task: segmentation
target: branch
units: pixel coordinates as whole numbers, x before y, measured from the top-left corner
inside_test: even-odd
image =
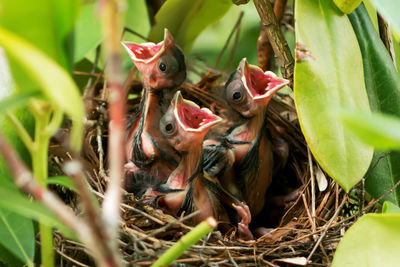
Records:
[[[268,39],[267,33],[264,26],[262,25],[261,24],[260,34],[257,41],[258,61],[258,65],[265,71],[269,69],[271,69],[271,59],[272,53],[273,51]],[[276,0],[274,6],[274,13],[279,23],[282,20],[284,13],[287,1],[288,0]]]
[[[262,24],[264,27],[269,41],[277,58],[277,60],[284,78],[290,80],[292,85],[293,80],[294,64],[294,60],[291,53],[287,43],[280,28],[278,21],[273,11],[271,3],[267,0],[254,0],[254,4],[259,14]]]
[[[110,165],[109,174],[110,179],[103,204],[102,218],[109,236],[113,242],[114,253],[118,254],[118,245],[117,241],[118,237],[120,221],[120,205],[122,197],[122,193],[121,189],[123,176],[124,164],[124,150],[126,105],[126,101],[124,91],[124,78],[120,53],[121,51],[120,39],[123,27],[123,15],[121,11],[126,7],[126,2],[122,0],[102,0],[100,3],[100,14],[104,39],[104,54],[107,65],[105,72],[106,83],[109,91],[108,108],[109,106],[109,130],[108,157]]]

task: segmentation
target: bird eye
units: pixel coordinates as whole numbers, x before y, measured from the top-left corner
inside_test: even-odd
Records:
[[[163,117],[160,122],[160,127],[161,133],[165,136],[169,137],[175,134],[177,129],[176,125],[174,120],[171,120],[169,117],[168,119],[164,117]]]
[[[174,56],[168,54],[166,55],[161,56],[158,62],[158,67],[165,77],[172,77],[176,75],[179,71],[179,64],[177,60]]]
[[[226,95],[228,102],[232,103],[233,104],[240,104],[244,101],[246,100],[245,88],[240,80],[234,80],[228,84],[226,88]]]
[[[167,68],[166,64],[162,62],[162,63],[159,64],[159,69],[163,72],[164,72],[168,69]]]

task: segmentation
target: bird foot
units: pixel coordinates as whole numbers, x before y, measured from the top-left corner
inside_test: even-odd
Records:
[[[241,217],[241,221],[238,224],[238,229],[239,237],[246,240],[253,240],[254,238],[249,228],[249,225],[251,221],[251,213],[249,208],[248,205],[243,202],[237,205],[233,204],[232,204],[235,209],[240,217]]]

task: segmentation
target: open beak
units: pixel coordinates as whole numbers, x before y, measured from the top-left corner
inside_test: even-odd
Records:
[[[157,44],[150,42],[140,44],[132,42],[121,42],[122,45],[128,53],[135,64],[138,63],[142,63],[147,64],[155,61],[167,50],[175,43],[172,36],[166,28],[164,31],[164,40]]]
[[[269,101],[275,93],[287,85],[289,81],[283,78],[279,78],[273,72],[269,71],[263,72],[263,70],[257,66],[249,64],[245,58],[243,58],[240,63],[238,69],[241,74],[241,78],[244,85],[248,93],[255,101],[260,102],[264,102],[268,103]]]
[[[207,108],[201,108],[195,103],[189,100],[185,100],[182,96],[180,91],[177,91],[172,102],[174,105],[174,115],[177,121],[180,126],[185,132],[192,133],[201,133],[206,134],[210,128],[221,121],[223,120],[218,116],[214,114]]]

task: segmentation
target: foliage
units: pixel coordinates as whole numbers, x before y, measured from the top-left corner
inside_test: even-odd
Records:
[[[400,117],[400,105],[398,105],[398,99],[400,99],[400,77],[397,72],[390,56],[373,26],[363,3],[349,16],[358,40],[363,57],[364,73],[365,83],[368,95],[370,107],[372,111],[378,111]],[[375,151],[369,172],[369,176],[366,180],[366,189],[374,198],[378,198],[392,188],[400,178],[400,169],[397,167],[400,160],[400,152],[394,151],[389,154],[385,154],[378,151]],[[384,199],[400,204],[400,187]]]
[[[297,61],[295,69],[294,87],[296,106],[301,127],[310,148],[317,160],[328,174],[333,178],[347,191],[353,186],[360,181],[367,170],[371,160],[373,152],[372,148],[367,147],[352,136],[336,117],[333,110],[339,108],[353,109],[361,113],[369,113],[368,98],[365,90],[361,55],[355,34],[347,17],[340,14],[330,0],[311,1],[305,0],[298,0],[295,8],[296,26],[296,42],[301,44],[312,55]]]

